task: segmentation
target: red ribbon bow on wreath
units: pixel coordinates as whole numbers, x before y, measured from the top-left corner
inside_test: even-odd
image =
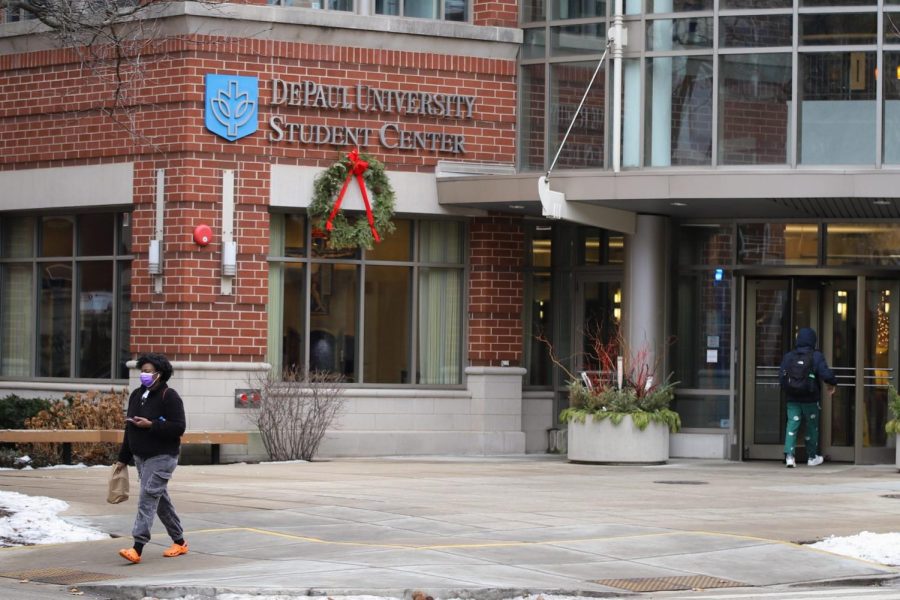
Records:
[[[350,168],[341,190],[336,200],[332,210],[326,222],[326,230],[331,231],[333,228],[333,221],[339,209],[351,178],[355,176],[358,183],[365,206],[368,223],[374,239],[377,243],[381,241],[380,237],[375,227],[373,214],[371,208],[363,175],[368,168],[368,162],[360,159],[358,150],[355,149],[348,153],[347,157],[350,162]]]

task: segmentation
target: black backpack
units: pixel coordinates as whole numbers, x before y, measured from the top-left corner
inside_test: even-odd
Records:
[[[787,361],[787,365],[784,371],[783,383],[783,387],[787,395],[792,396],[809,396],[815,393],[817,386],[816,376],[814,370],[814,356],[812,351],[808,352],[801,352],[794,350],[788,354]]]

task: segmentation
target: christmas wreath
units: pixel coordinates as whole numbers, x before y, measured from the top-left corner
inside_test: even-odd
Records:
[[[314,182],[314,195],[308,211],[314,230],[318,230],[328,236],[328,246],[335,249],[362,247],[371,250],[375,242],[380,241],[382,236],[396,230],[392,220],[394,209],[394,193],[382,164],[371,156],[353,150],[325,171],[317,176]],[[339,209],[345,193],[353,178],[357,180],[366,208],[366,218],[349,218]],[[374,202],[370,205],[367,189],[371,191]]]

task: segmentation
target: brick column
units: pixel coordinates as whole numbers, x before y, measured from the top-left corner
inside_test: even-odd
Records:
[[[470,269],[468,339],[468,364],[474,366],[521,366],[523,347],[523,326],[522,322],[523,298],[524,233],[520,217],[494,216],[473,219],[470,231]],[[504,365],[501,361],[508,361],[508,365]]]

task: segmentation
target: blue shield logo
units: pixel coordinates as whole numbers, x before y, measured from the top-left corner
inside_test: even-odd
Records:
[[[255,132],[258,127],[258,101],[259,91],[257,78],[233,75],[220,75],[206,74],[205,79],[205,127],[215,134],[230,141],[234,141]]]

